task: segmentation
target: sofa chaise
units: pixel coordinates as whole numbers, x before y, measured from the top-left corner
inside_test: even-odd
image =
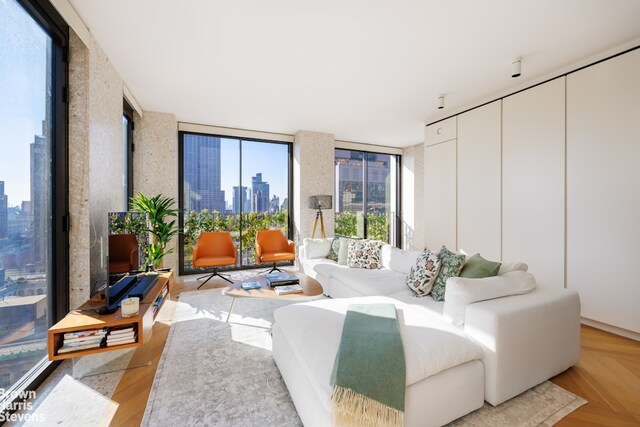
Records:
[[[329,422],[330,375],[341,334],[346,309],[350,303],[390,302],[396,305],[407,362],[407,379],[405,425],[442,425],[481,407],[484,401],[497,405],[562,372],[579,362],[580,306],[577,293],[566,289],[554,291],[537,288],[524,263],[504,264],[498,276],[487,281],[489,288],[493,285],[516,289],[524,283],[534,283],[520,294],[480,300],[468,299],[461,302],[454,290],[464,290],[464,280],[446,282],[450,301],[436,302],[430,296],[416,298],[405,283],[406,276],[418,253],[382,246],[382,268],[376,270],[352,269],[323,258],[324,252],[304,243],[299,258],[305,273],[315,277],[332,298],[287,306],[276,310],[273,331],[273,354],[304,424],[308,426],[325,425]],[[451,308],[454,300],[461,305]],[[308,250],[315,257],[307,258]]]

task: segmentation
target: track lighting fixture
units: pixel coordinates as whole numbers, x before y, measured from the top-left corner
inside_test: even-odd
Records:
[[[443,109],[444,107],[444,95],[441,95],[438,99],[438,109]]]
[[[512,72],[511,76],[512,78],[516,78],[520,76],[521,74],[521,59],[522,58],[518,57],[512,62]]]

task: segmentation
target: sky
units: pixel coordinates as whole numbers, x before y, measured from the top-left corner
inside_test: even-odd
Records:
[[[281,205],[288,192],[288,146],[284,144],[268,144],[250,141],[243,141],[242,149],[243,167],[242,185],[251,189],[252,177],[261,172],[263,181],[269,182],[270,200],[275,195],[280,198]],[[225,199],[228,204],[232,202],[234,186],[238,186],[239,168],[239,140],[221,138],[221,189],[225,191]]]
[[[30,145],[34,139],[34,135],[42,135],[42,122],[45,112],[45,90],[46,55],[49,39],[42,29],[34,22],[14,0],[0,0],[0,181],[5,181],[5,192],[8,196],[9,206],[18,206],[24,200],[30,200]]]
[[[0,181],[5,181],[5,192],[8,196],[10,206],[19,206],[23,200],[30,200],[30,147],[35,135],[42,135],[42,122],[45,112],[46,56],[49,38],[45,33],[14,0],[0,0]],[[288,191],[288,161],[287,144],[268,144],[243,141],[243,168],[242,185],[251,188],[251,178],[262,171],[264,181],[270,184],[270,198],[275,194],[283,203]],[[239,164],[238,139],[222,139],[222,159],[221,184],[227,204],[232,202],[233,187],[238,185]]]

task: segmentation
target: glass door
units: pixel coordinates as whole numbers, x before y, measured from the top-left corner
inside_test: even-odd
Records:
[[[342,149],[336,149],[335,156],[335,233],[341,235],[372,239],[397,244],[396,223],[396,217],[398,201],[398,156],[393,155]]]

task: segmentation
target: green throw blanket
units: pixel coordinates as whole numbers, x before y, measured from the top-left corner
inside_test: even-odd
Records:
[[[340,343],[336,357],[331,378],[333,389],[331,397],[332,412],[337,425],[367,426],[401,426],[403,422],[406,376],[404,351],[396,315],[396,307],[392,304],[353,304],[348,307],[345,319]]]

